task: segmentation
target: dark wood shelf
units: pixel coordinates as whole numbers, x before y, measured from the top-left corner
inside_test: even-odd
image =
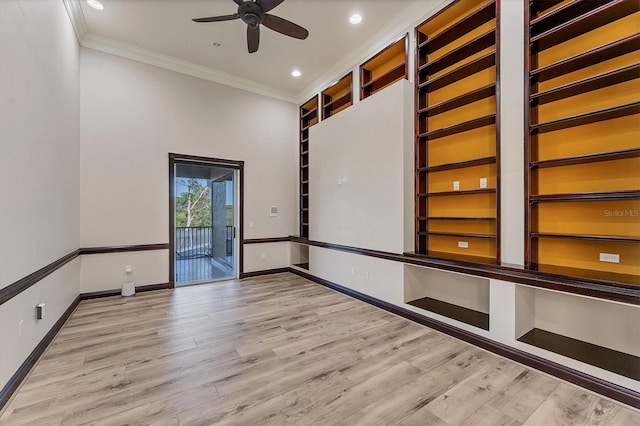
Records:
[[[429,250],[426,254],[418,254],[413,256],[422,257],[426,256],[430,258],[446,260],[469,263],[474,263],[496,265],[497,263],[496,259],[494,258],[478,256],[459,254],[460,253],[442,252]]]
[[[352,94],[349,90],[349,92],[342,95],[325,104],[324,104],[323,108],[331,108],[332,111],[341,107],[345,105],[350,102],[351,102],[351,96]]]
[[[599,47],[551,64],[544,67],[532,70],[530,74],[533,80],[540,82],[549,80],[568,73],[581,69],[636,51],[640,43],[640,34],[635,34],[611,43],[606,44]]]
[[[308,142],[310,140],[307,138],[303,138],[305,139],[301,139],[300,143],[303,144]]]
[[[406,62],[403,62],[379,77],[372,80],[368,82],[362,84],[362,90],[366,89],[375,92],[379,90],[383,87],[394,82],[405,78],[406,74]]]
[[[592,235],[569,234],[553,233],[531,233],[531,238],[552,238],[569,239],[586,240],[595,241],[618,242],[627,242],[636,243],[640,242],[640,237],[618,236]]]
[[[302,150],[300,154],[303,155],[301,156],[308,155],[309,151],[307,150],[303,151]]]
[[[518,341],[544,349],[612,372],[637,381],[640,380],[640,359],[639,357],[590,343],[547,331],[542,329],[534,328],[518,339]]]
[[[536,44],[538,52],[548,49],[592,30],[610,23],[636,12],[640,10],[640,3],[636,0],[615,0],[598,8],[557,26],[549,30],[530,38],[530,42]]]
[[[304,226],[308,226],[310,224],[307,222],[302,222],[301,224]]]
[[[302,127],[301,128],[301,132],[303,132],[307,130],[314,125],[318,123],[312,123],[314,124],[309,124]]]
[[[307,164],[303,164],[305,165],[301,165],[301,169],[304,169],[309,167],[309,165]]]
[[[482,189],[456,191],[434,192],[426,194],[430,197],[439,196],[445,196],[466,195],[483,194],[496,193],[496,188],[484,188]]]
[[[550,160],[534,161],[530,163],[530,167],[533,169],[565,166],[597,162],[610,161],[640,157],[640,149],[628,149],[630,150],[625,150],[592,154],[585,155],[567,158],[563,158]]]
[[[300,264],[296,264],[292,265],[303,269],[309,270],[309,263],[298,263]]]
[[[430,231],[428,232],[418,232],[419,235],[435,236],[454,237],[463,238],[482,239],[496,240],[496,235],[474,234],[459,233],[441,232],[434,232]]]
[[[574,193],[538,195],[530,195],[530,202],[534,203],[545,202],[585,201],[617,200],[625,200],[640,199],[640,190],[632,190],[628,191],[596,192]]]
[[[640,287],[640,275],[621,274],[606,271],[587,269],[573,268],[564,266],[541,264],[532,264],[531,269],[535,271],[551,275],[563,280],[569,277],[573,277],[582,280],[592,280],[601,283],[605,285],[614,286],[622,284],[634,287],[634,292],[637,292]]]
[[[549,122],[532,125],[530,128],[532,134],[539,133],[544,133],[597,122],[631,115],[640,113],[640,101],[628,104],[590,112],[565,118]]]
[[[423,114],[430,117],[455,109],[469,104],[495,95],[496,91],[496,83],[491,84],[461,95],[455,97],[418,111],[418,114]]]
[[[537,0],[531,3],[530,8],[531,8],[530,12],[535,15],[539,14],[563,2],[565,0]]]
[[[496,221],[496,217],[426,217],[424,218],[418,218],[421,220],[436,220],[457,221]]]
[[[492,29],[455,49],[447,54],[427,63],[422,69],[426,71],[427,74],[434,74],[474,54],[492,46],[495,45],[495,29]]]
[[[601,7],[612,0],[591,0],[587,1],[581,0],[573,0],[552,11],[541,15],[530,21],[531,36],[535,36],[550,30],[566,22],[579,17],[600,7]]]
[[[304,211],[309,211],[309,208],[302,208],[299,210]]]
[[[454,304],[427,297],[422,298],[407,302],[407,304],[447,317],[485,330],[489,330],[489,314],[462,307]]]
[[[496,56],[495,51],[486,54],[465,64],[435,78],[422,82],[422,77],[426,78],[426,74],[420,78],[419,90],[434,91],[460,80],[491,67],[495,65]],[[426,71],[428,63],[418,69],[419,73]]]
[[[315,113],[317,113],[317,108],[315,108],[310,110],[305,113],[301,114],[300,119],[303,120],[308,118]]]
[[[445,164],[420,168],[419,167],[418,171],[423,172],[434,172],[450,170],[469,167],[492,164],[496,162],[496,156],[490,156],[492,157],[487,157],[476,159],[459,162]]]
[[[567,84],[553,89],[531,95],[530,99],[532,103],[539,105],[559,100],[596,90],[635,79],[640,77],[640,64],[635,64],[626,67]]]
[[[306,197],[310,194],[308,193],[301,193],[300,195],[303,197]]]
[[[443,47],[474,29],[490,21],[496,17],[496,7],[495,0],[493,0],[476,11],[427,40],[421,47],[428,46],[429,52],[433,52]]]
[[[432,140],[456,134],[490,125],[495,124],[496,120],[496,114],[491,114],[489,115],[451,126],[424,133],[419,135],[420,138],[425,137]]]

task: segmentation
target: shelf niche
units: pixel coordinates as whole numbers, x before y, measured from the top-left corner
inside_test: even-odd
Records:
[[[321,92],[322,110],[322,121],[340,112],[353,105],[352,85],[353,73],[351,72]]]
[[[416,222],[415,253],[427,256],[469,262],[499,264],[500,238],[500,178],[500,153],[497,126],[499,121],[497,105],[497,31],[498,25],[496,0],[455,1],[416,27],[417,52],[416,61],[416,139],[415,143],[416,161],[415,180],[416,184],[415,209]]]
[[[640,336],[636,331],[635,325],[640,315],[639,307],[561,293],[517,285],[516,290],[516,340],[521,343],[543,349],[614,373],[638,381],[640,380]],[[593,315],[594,311],[600,314]]]
[[[402,79],[408,79],[408,34],[391,44],[360,66],[360,100],[364,99]]]
[[[637,23],[640,18],[640,3],[633,0],[615,0],[607,2],[531,2],[528,10],[529,82],[528,138],[526,142],[528,197],[527,222],[527,266],[531,269],[580,278],[598,279],[616,285],[640,285],[640,126],[640,36],[637,32]],[[618,262],[605,261],[607,254],[618,255]],[[543,333],[544,339],[555,339]]]
[[[306,238],[309,236],[309,128],[319,122],[318,97],[317,95],[300,106],[300,146],[299,155],[300,169],[299,173],[300,215],[300,236]]]
[[[309,269],[309,246],[305,244],[291,243],[291,266],[302,269],[308,271]]]
[[[410,305],[484,330],[489,330],[489,280],[460,274],[415,266],[404,265],[404,302]]]

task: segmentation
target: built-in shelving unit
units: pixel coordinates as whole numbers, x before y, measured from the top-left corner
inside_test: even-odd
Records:
[[[353,73],[351,72],[321,92],[322,112],[322,119],[324,120],[353,105],[352,87]]]
[[[360,99],[364,99],[392,84],[403,79],[408,79],[408,35],[406,35],[388,46],[366,62],[360,66]]]
[[[417,254],[443,258],[484,263],[498,263],[500,247],[500,220],[499,137],[496,129],[499,119],[497,104],[498,88],[497,55],[497,0],[466,0],[454,2],[416,28],[417,51],[416,56],[416,183],[415,215],[416,225],[415,250]]]
[[[529,117],[527,149],[528,181],[527,251],[529,268],[557,274],[599,279],[626,284],[640,284],[640,35],[637,30],[640,17],[640,3],[636,0],[565,1],[530,2],[528,11],[529,39]],[[561,338],[533,331],[527,341],[559,342]]]
[[[300,107],[300,236],[308,239],[309,233],[309,128],[319,122],[318,97],[314,96]]]

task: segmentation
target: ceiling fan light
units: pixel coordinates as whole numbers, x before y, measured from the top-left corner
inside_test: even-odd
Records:
[[[104,8],[104,6],[97,0],[87,0],[87,4],[91,7],[97,10],[103,10]]]
[[[301,76],[302,75],[300,71],[298,70],[293,70],[291,74],[293,77],[297,77],[296,78]]]
[[[362,16],[358,14],[355,14],[351,16],[349,20],[350,20],[351,24],[352,24],[356,25],[361,23],[362,21]]]

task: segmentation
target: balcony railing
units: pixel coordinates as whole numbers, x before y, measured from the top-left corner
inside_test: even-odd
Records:
[[[176,260],[204,257],[213,257],[213,227],[176,227],[175,250],[176,248]],[[233,226],[226,226],[226,248],[225,246],[226,256],[232,256],[233,238]]]

